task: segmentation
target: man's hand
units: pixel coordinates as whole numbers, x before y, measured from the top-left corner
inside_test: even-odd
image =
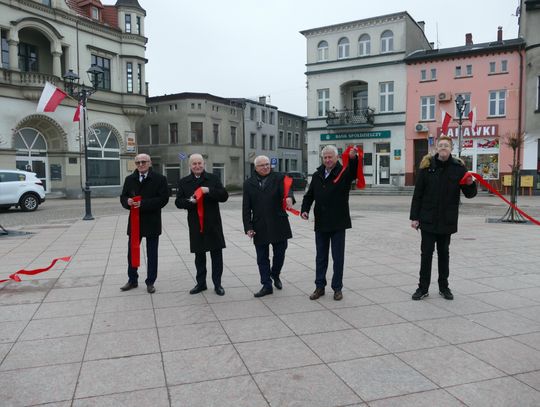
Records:
[[[257,233],[253,230],[248,230],[247,233],[246,233],[249,238],[253,238],[253,236]]]
[[[474,181],[472,176],[470,174],[466,179],[465,181],[466,185],[471,185]]]
[[[287,197],[286,200],[286,207],[287,209],[291,209],[293,205],[293,199],[291,197]]]
[[[309,218],[309,214],[307,212],[303,212],[302,214],[301,212],[301,218],[305,220],[308,220]]]
[[[411,221],[411,227],[416,230],[418,230],[419,226],[419,222],[418,220],[415,220]]]
[[[205,186],[201,187],[201,189],[203,193],[204,194],[208,194],[209,192],[209,188],[207,187],[203,187]]]
[[[139,201],[134,201],[131,197],[130,199],[129,197],[127,202],[129,206],[132,206],[136,208],[140,207],[141,202]]]

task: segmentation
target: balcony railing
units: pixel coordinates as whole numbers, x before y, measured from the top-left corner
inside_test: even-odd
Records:
[[[332,126],[351,126],[370,127],[374,125],[374,108],[369,108],[356,109],[331,110],[327,112],[327,117],[326,121],[329,127]]]
[[[58,83],[60,79],[53,75],[48,73],[32,72],[13,71],[5,68],[0,68],[0,84],[6,84],[19,86],[38,87],[43,87],[46,81],[48,81],[54,84]]]

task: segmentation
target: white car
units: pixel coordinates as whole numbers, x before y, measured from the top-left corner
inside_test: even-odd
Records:
[[[37,209],[39,205],[45,201],[45,193],[42,181],[38,179],[35,173],[17,170],[0,169],[0,209],[8,209],[12,206],[16,206],[20,207],[22,211],[33,211]]]

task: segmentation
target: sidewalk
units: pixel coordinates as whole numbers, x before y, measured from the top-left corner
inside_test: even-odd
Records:
[[[126,282],[127,214],[101,217],[94,220],[57,223],[31,229],[34,234],[0,239],[1,279],[20,269],[44,268],[54,257],[73,256],[71,263],[59,263],[50,271],[34,277],[22,276],[23,282],[0,285],[0,406],[13,406],[113,406],[266,407],[270,406],[431,407],[540,406],[540,230],[539,226],[487,223],[484,217],[469,215],[460,216],[460,232],[452,237],[450,284],[456,299],[450,302],[439,297],[436,286],[436,259],[430,295],[426,300],[414,302],[409,298],[416,287],[419,262],[420,235],[409,227],[405,213],[385,210],[352,210],[353,229],[348,231],[343,301],[335,302],[329,294],[314,302],[307,297],[314,290],[314,244],[313,223],[291,218],[294,238],[290,241],[282,277],[284,289],[259,300],[252,296],[260,288],[254,247],[243,233],[239,208],[222,210],[227,247],[224,251],[224,297],[217,296],[211,288],[203,294],[188,295],[194,284],[194,256],[190,253],[185,212],[169,210],[163,214],[164,231],[160,243],[159,272],[155,295],[145,292],[143,266],[139,288],[122,294],[118,288]],[[531,207],[539,206],[533,197]]]

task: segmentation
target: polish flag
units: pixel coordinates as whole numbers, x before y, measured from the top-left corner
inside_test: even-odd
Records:
[[[54,112],[58,106],[67,95],[65,92],[59,89],[49,82],[46,82],[45,86],[39,100],[37,107],[37,112]]]
[[[80,122],[80,119],[82,112],[84,108],[83,108],[82,104],[79,103],[77,107],[73,118],[73,122]]]
[[[445,136],[447,134],[450,122],[452,118],[452,116],[447,112],[441,109],[442,116],[441,120],[442,124],[442,132]]]
[[[476,133],[478,127],[476,122],[477,116],[476,110],[476,106],[469,112],[468,117],[471,123],[471,127],[474,133]]]

